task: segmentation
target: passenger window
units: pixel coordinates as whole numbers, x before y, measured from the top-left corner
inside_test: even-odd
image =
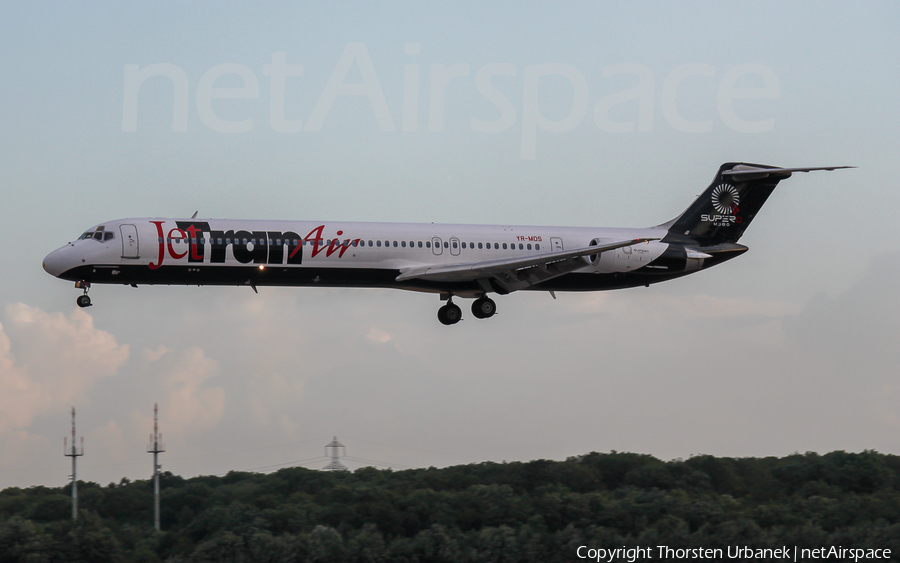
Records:
[[[532,246],[529,242],[529,244],[527,244],[527,250],[532,250]]]
[[[405,248],[406,248],[406,241],[402,241],[401,244],[402,247]]]
[[[483,245],[480,241],[477,246],[478,246],[478,249],[482,249],[483,247]]]
[[[393,246],[395,249],[398,245],[397,241],[393,241]]]
[[[505,251],[507,248],[507,243],[503,243],[502,246],[502,247]]]
[[[494,249],[498,249],[500,248],[499,243],[494,243]]]
[[[426,248],[431,248],[431,243],[430,241],[426,241],[425,244]]]
[[[540,250],[540,246],[539,244],[535,244],[535,248],[536,250]]]
[[[423,245],[422,241],[418,241],[418,248],[422,248],[423,246]]]
[[[382,245],[381,241],[379,240],[377,241],[376,242],[376,246],[380,248]]]

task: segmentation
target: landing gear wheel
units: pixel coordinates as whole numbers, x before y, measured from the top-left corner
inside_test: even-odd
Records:
[[[448,303],[440,308],[438,311],[438,318],[441,323],[445,325],[453,325],[460,321],[462,317],[461,309],[456,305],[452,303]]]
[[[487,297],[482,297],[475,300],[472,305],[472,313],[476,318],[483,319],[493,316],[496,312],[496,305],[494,301]]]
[[[89,281],[84,280],[80,280],[75,282],[75,289],[83,289],[83,295],[79,296],[76,300],[77,305],[82,308],[91,307],[91,300],[88,295],[91,285]]]

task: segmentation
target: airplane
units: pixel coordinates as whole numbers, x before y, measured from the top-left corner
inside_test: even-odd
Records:
[[[472,313],[479,320],[493,316],[497,309],[491,294],[505,295],[515,291],[548,291],[555,299],[557,291],[594,291],[646,286],[710,268],[749,250],[737,242],[779,182],[795,173],[854,167],[782,168],[761,164],[727,163],[721,165],[712,183],[681,215],[665,223],[645,228],[547,227],[543,226],[204,219],[152,218],[119,219],[94,226],[73,241],[45,256],[42,267],[53,276],[71,281],[84,292],[76,300],[78,307],[92,306],[88,292],[93,284],[251,286],[281,286],[387,288],[435,293],[446,303],[438,309],[438,321],[447,326],[461,321],[462,311],[453,298],[473,298]]]

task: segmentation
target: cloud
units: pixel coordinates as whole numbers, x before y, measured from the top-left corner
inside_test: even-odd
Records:
[[[21,367],[17,365],[11,353],[11,343],[0,324],[0,387],[3,391],[0,395],[0,433],[9,428],[21,428],[30,423],[33,411],[41,401],[40,387],[30,380],[26,372]]]
[[[567,309],[584,313],[607,314],[638,319],[643,322],[669,318],[691,319],[698,318],[714,318],[761,317],[776,318],[799,314],[801,308],[800,304],[780,301],[764,301],[747,298],[722,297],[710,295],[700,295],[678,296],[661,292],[643,293],[639,290],[628,292],[605,292],[582,295],[576,300],[565,300],[564,305]]]
[[[0,383],[4,391],[0,396],[0,433],[11,428],[26,428],[35,416],[68,406],[80,398],[102,378],[116,374],[129,359],[129,346],[118,344],[112,334],[93,327],[93,319],[85,311],[75,310],[68,317],[60,313],[48,313],[38,308],[19,303],[7,307],[8,324],[0,326]]]
[[[224,388],[208,386],[208,381],[220,374],[219,362],[208,357],[201,348],[193,345],[183,350],[172,350],[162,345],[152,350],[144,350],[140,356],[141,366],[136,369],[145,375],[145,379],[150,379],[156,395],[164,397],[160,404],[160,417],[165,420],[166,427],[183,435],[193,435],[213,428],[223,417],[226,398]],[[145,428],[152,428],[152,419],[142,411],[134,416],[138,425]]]

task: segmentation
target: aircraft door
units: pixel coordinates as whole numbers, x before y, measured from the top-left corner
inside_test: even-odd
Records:
[[[440,237],[432,237],[432,250],[435,255],[441,255],[443,250],[442,241]]]
[[[456,237],[452,237],[449,239],[450,245],[450,251],[451,255],[456,256],[460,255],[460,240]]]
[[[122,258],[131,259],[135,259],[139,258],[139,247],[137,230],[135,225],[131,224],[122,224],[120,227],[120,232],[122,239]]]
[[[559,237],[551,237],[550,242],[551,240],[551,250],[555,252],[556,251],[563,251],[563,240]]]

